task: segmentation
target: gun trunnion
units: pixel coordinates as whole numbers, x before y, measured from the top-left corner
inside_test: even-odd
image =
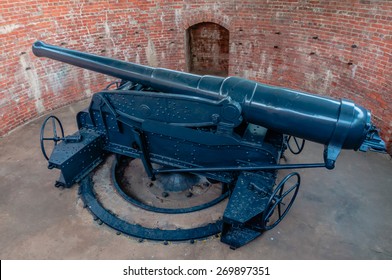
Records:
[[[215,224],[215,230],[222,233],[221,240],[234,248],[240,247],[257,237],[264,231],[277,225],[288,212],[296,196],[300,182],[299,174],[295,172],[288,175],[274,188],[277,170],[286,169],[324,167],[333,169],[341,149],[385,151],[385,145],[371,121],[371,113],[364,108],[344,99],[339,100],[283,88],[270,86],[237,77],[201,76],[167,69],[144,66],[46,44],[39,41],[33,44],[33,52],[36,56],[49,58],[121,79],[116,90],[106,89],[93,95],[89,108],[78,113],[77,120],[79,131],[72,135],[64,137],[61,124],[57,118],[52,117],[52,123],[59,122],[62,135],[49,138],[43,137],[43,130],[50,117],[45,121],[41,134],[41,146],[45,156],[49,161],[49,168],[58,168],[62,172],[56,185],[69,187],[78,181],[85,190],[88,174],[102,162],[108,153],[141,159],[147,175],[153,179],[160,174],[173,172],[198,174],[210,179],[228,184],[229,200],[222,220]],[[290,139],[294,139],[299,149],[297,138],[324,144],[323,163],[279,164]],[[44,140],[53,140],[56,144],[51,156],[47,156],[43,145]],[[296,179],[296,183],[285,192],[283,187],[287,181]],[[128,234],[141,237],[134,230],[115,228]],[[151,239],[168,240],[167,236],[147,236]],[[272,217],[278,206],[278,219],[272,223]],[[283,204],[283,199],[290,196],[289,203]],[[113,227],[114,223],[109,219],[106,223]],[[191,239],[188,234],[183,234],[184,239]],[[286,211],[281,211],[282,205],[286,205]],[[212,233],[211,229],[205,229],[205,233]],[[158,163],[162,168],[153,168]]]

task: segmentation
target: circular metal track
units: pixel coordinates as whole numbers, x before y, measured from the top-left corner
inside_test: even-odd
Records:
[[[173,208],[164,208],[148,204],[126,193],[126,189],[129,184],[129,180],[122,181],[124,180],[120,180],[125,177],[126,168],[121,166],[121,160],[116,158],[112,165],[111,175],[112,181],[116,190],[124,199],[133,204],[143,209],[154,212],[160,213],[171,214],[175,214],[188,213],[202,210],[213,206],[219,203],[228,197],[229,193],[226,184],[217,182],[215,184],[220,184],[222,188],[221,195],[207,202],[196,205],[191,207]],[[206,178],[203,184],[209,187],[215,183],[208,182]],[[192,192],[187,192],[187,194],[183,196],[184,200],[187,200],[185,197],[188,196],[188,200],[193,194]],[[149,182],[148,185],[151,188],[154,184],[153,182]],[[134,159],[129,159],[128,163],[129,162]],[[139,172],[133,172],[137,174]]]
[[[155,212],[145,209],[149,205],[142,203],[145,207],[139,207],[141,202],[137,203],[129,203],[129,196],[120,193],[120,186],[115,186],[116,180],[111,180],[110,173],[115,172],[117,164],[114,156],[110,156],[95,172],[81,181],[80,186],[79,193],[85,205],[93,215],[94,219],[105,224],[119,232],[142,239],[147,239],[161,241],[180,241],[202,239],[220,233],[222,228],[222,221],[221,216],[228,201],[223,199],[228,196],[225,193],[206,203],[196,206],[182,208],[175,210],[168,207],[170,213],[166,213],[167,209],[165,208],[153,206],[153,210],[159,210]]]

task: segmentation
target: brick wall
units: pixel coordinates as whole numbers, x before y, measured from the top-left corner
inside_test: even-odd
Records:
[[[47,59],[36,59],[31,52],[31,44],[38,39],[53,44],[149,65],[182,70],[186,70],[186,29],[199,22],[214,22],[230,30],[229,74],[241,76],[269,84],[287,87],[328,96],[349,98],[372,111],[374,121],[382,130],[383,137],[389,144],[389,150],[392,154],[392,0],[348,0],[334,1],[312,0],[285,0],[211,1],[165,0],[136,1],[128,0],[63,0],[41,0],[27,1],[0,1],[1,16],[0,21],[0,135],[3,135],[24,122],[57,107],[88,96],[104,87],[112,78]]]

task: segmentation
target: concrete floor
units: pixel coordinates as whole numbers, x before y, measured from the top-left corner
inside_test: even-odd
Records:
[[[0,259],[392,259],[392,163],[389,156],[380,154],[343,151],[334,170],[318,169],[300,171],[302,178],[301,189],[292,210],[280,225],[249,244],[234,251],[214,237],[193,244],[185,243],[172,243],[165,245],[159,242],[146,241],[140,244],[136,239],[122,235],[116,235],[114,231],[105,226],[99,226],[82,206],[77,194],[77,187],[61,190],[54,188],[53,184],[58,176],[58,171],[48,169],[39,147],[39,131],[43,117],[23,126],[0,140]],[[70,134],[76,130],[75,114],[90,103],[88,99],[51,112],[62,120],[66,133]],[[322,154],[322,146],[307,142],[304,152],[296,157],[287,152],[288,162],[319,162]]]

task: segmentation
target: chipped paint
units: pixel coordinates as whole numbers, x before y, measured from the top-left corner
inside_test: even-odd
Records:
[[[322,89],[322,93],[324,94],[328,93],[331,85],[331,83],[333,79],[333,75],[331,70],[327,70],[324,81]]]
[[[149,65],[153,67],[157,67],[158,66],[158,62],[155,47],[153,42],[150,38],[148,41],[148,43],[146,49],[146,57]]]
[[[112,51],[113,49],[115,54],[116,50],[116,45],[114,39],[113,40],[111,29],[108,22],[108,14],[106,11],[105,16],[104,29],[106,37],[111,41],[112,45],[112,47],[109,47],[107,51],[110,56],[112,53]]]
[[[6,25],[0,26],[0,33],[1,35],[10,33],[16,29],[22,27],[22,25],[18,24],[8,24],[10,25]]]
[[[41,96],[41,89],[40,80],[35,69],[33,68],[26,70],[25,69],[29,68],[31,64],[31,62],[28,56],[26,55],[24,55],[20,56],[21,71],[29,86],[28,91],[28,95],[29,97],[34,99],[35,101],[35,106],[38,113],[41,113],[45,111],[45,108],[42,101]]]
[[[174,22],[175,22],[177,28],[181,27],[180,26],[180,23],[181,25],[183,20],[182,17],[182,9],[175,9],[175,18]]]
[[[351,69],[351,78],[355,78],[356,71],[357,69],[357,65],[354,65]]]

